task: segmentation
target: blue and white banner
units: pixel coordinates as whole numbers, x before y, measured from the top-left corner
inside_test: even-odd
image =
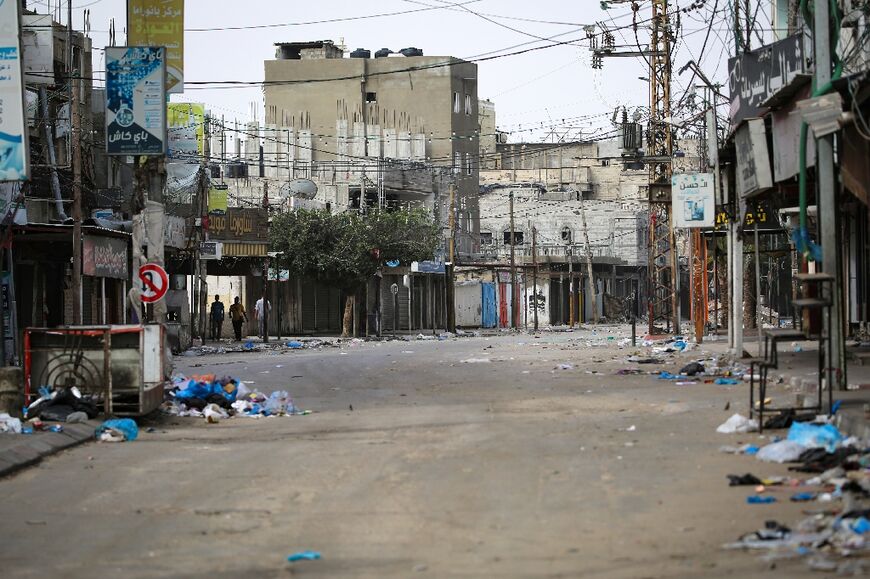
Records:
[[[24,96],[21,60],[19,2],[15,0],[0,0],[0,181],[13,181],[26,180],[29,176],[27,136],[27,128],[24,110]]]
[[[106,150],[108,155],[164,155],[166,150],[166,91],[165,87],[166,63],[164,47],[107,47],[105,52],[106,64]]]
[[[714,177],[713,173],[698,173],[694,174],[673,174],[672,179],[672,211],[673,225],[674,229],[695,228],[712,228],[715,223],[715,198]]]

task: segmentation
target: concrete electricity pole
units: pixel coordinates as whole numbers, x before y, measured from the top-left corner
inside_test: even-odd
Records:
[[[537,332],[539,327],[538,314],[538,290],[537,275],[538,271],[536,242],[537,232],[536,228],[532,227],[532,249],[533,271],[533,299],[532,303],[533,309],[533,323],[534,331]]]
[[[823,254],[822,271],[833,276],[832,293],[832,306],[828,308],[830,335],[828,340],[830,356],[826,361],[826,366],[830,368],[835,384],[828,385],[829,388],[842,387],[843,351],[843,330],[841,318],[842,277],[838,265],[837,206],[833,151],[834,134],[830,134],[816,139],[818,195],[821,246]],[[830,43],[830,11],[829,2],[814,2],[814,38],[815,86],[817,90],[829,84],[832,78]]]
[[[510,313],[511,321],[511,328],[516,329],[517,325],[516,306],[517,302],[516,295],[517,282],[515,260],[515,245],[514,208],[514,194],[512,190],[509,195],[510,229],[510,240],[511,244],[510,251],[510,266],[511,288],[511,309]]]
[[[593,272],[593,260],[589,238],[588,229],[585,211],[585,205],[581,192],[580,199],[580,209],[583,228],[585,247],[587,273],[589,284],[590,303],[592,311],[592,320],[595,325],[599,322],[597,306],[596,287]]]

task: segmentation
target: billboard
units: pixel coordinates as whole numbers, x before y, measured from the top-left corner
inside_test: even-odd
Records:
[[[672,176],[672,212],[674,228],[678,229],[689,228],[712,228],[715,223],[715,196],[714,177],[712,173],[700,173],[696,174],[676,174]]]
[[[168,156],[174,160],[187,161],[199,163],[204,153],[204,140],[205,106],[200,103],[169,103],[167,107],[168,143]]]
[[[19,2],[12,0],[0,0],[0,181],[12,181],[27,180],[29,171],[27,135],[27,128],[25,116],[20,40]]]
[[[165,47],[107,47],[105,52],[106,66],[106,150],[108,155],[164,155],[166,143]]]
[[[127,25],[128,44],[144,46],[165,46],[167,51],[167,64],[166,87],[168,93],[183,93],[184,53],[183,49],[184,31],[184,0],[128,0]]]
[[[83,238],[82,271],[83,275],[95,277],[105,277],[119,279],[128,279],[128,263],[127,240],[118,238],[86,235]]]
[[[768,146],[764,119],[753,118],[748,120],[737,129],[735,137],[735,146],[737,166],[736,177],[736,187],[738,195],[742,198],[761,192],[773,186]],[[800,141],[799,137],[794,145]]]

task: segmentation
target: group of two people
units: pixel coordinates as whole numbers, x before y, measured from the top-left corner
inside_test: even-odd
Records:
[[[220,339],[222,332],[222,328],[225,317],[225,308],[218,295],[214,295],[215,299],[210,308],[210,339],[215,341]],[[234,297],[234,303],[230,306],[229,311],[236,341],[241,341],[242,337],[242,329],[243,323],[248,321],[247,312],[239,297]],[[271,304],[261,297],[256,303],[254,309],[255,318],[258,322],[258,335],[264,339],[264,324],[265,320],[264,309],[271,311]]]

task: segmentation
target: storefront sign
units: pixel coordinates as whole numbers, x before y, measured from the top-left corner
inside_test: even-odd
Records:
[[[105,277],[119,279],[128,279],[127,240],[118,238],[86,235],[83,240],[83,258],[82,270],[83,274],[94,277]]]
[[[750,119],[738,129],[735,138],[735,144],[737,161],[736,182],[737,193],[741,197],[749,196],[772,187],[772,179],[767,141],[764,119]]]
[[[209,233],[212,238],[223,241],[268,241],[269,234],[268,227],[268,214],[265,209],[249,208],[227,208],[225,215],[213,214],[209,216]]]
[[[28,180],[29,174],[27,131],[24,103],[24,89],[23,85],[20,40],[19,2],[11,0],[0,0],[0,181],[9,181]]]
[[[165,63],[165,47],[107,47],[105,52],[106,64],[106,139],[107,155],[164,155],[166,142],[166,117],[164,77],[166,72]]]
[[[186,226],[186,222],[185,218],[176,216],[166,215],[164,223],[164,246],[183,250],[187,245]]]
[[[184,0],[127,0],[128,44],[144,46],[159,46],[166,47],[167,55],[167,72],[165,84],[168,93],[183,93],[184,47]]]
[[[790,37],[755,50],[745,52],[739,56],[729,59],[729,84],[731,103],[730,109],[731,127],[737,127],[746,118],[758,116],[763,103],[778,92],[781,88],[791,83],[798,74],[804,72],[803,35],[797,34]]]
[[[168,124],[168,156],[174,160],[199,163],[204,153],[204,139],[205,109],[203,104],[195,103],[171,103],[167,105]]]
[[[200,247],[200,258],[203,260],[218,260],[222,259],[223,253],[223,244],[219,242],[201,242]]]
[[[414,273],[430,273],[441,274],[445,273],[445,264],[442,262],[438,262],[429,260],[419,262],[415,261],[411,263],[411,271]]]
[[[706,228],[713,227],[715,223],[715,200],[714,177],[712,173],[703,173],[701,174],[676,174],[672,176],[672,197],[673,223],[675,229],[692,228]]]

